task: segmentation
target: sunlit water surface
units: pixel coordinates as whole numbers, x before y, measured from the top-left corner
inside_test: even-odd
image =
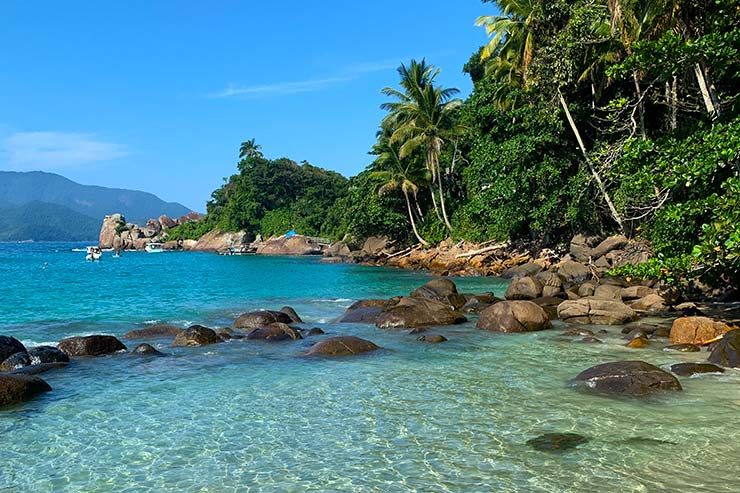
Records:
[[[705,359],[707,353],[669,354],[659,349],[631,350],[624,348],[618,329],[610,328],[604,345],[583,345],[560,339],[558,330],[522,335],[502,335],[476,331],[473,323],[435,330],[451,339],[446,344],[426,345],[404,332],[384,332],[372,326],[331,323],[355,299],[403,294],[430,279],[426,274],[348,265],[331,265],[304,258],[223,257],[197,253],[129,254],[90,264],[68,244],[0,244],[0,334],[14,335],[28,344],[52,343],[66,336],[97,333],[119,334],[150,321],[228,326],[239,312],[292,305],[311,327],[322,327],[329,335],[352,334],[374,341],[385,349],[369,356],[332,360],[302,358],[302,354],[316,339],[274,344],[238,341],[201,348],[171,348],[166,340],[155,345],[171,357],[148,359],[121,355],[76,361],[66,369],[42,375],[55,390],[21,406],[0,411],[0,492],[307,492],[489,492],[619,492],[740,492],[740,373],[681,379],[685,391],[648,400],[618,400],[583,395],[568,388],[568,381],[584,368],[609,360],[640,358],[659,365]],[[526,441],[545,432],[575,432],[591,438],[577,449],[563,454],[541,453],[527,446]],[[501,296],[506,284],[494,279],[459,279],[461,291],[494,291]]]

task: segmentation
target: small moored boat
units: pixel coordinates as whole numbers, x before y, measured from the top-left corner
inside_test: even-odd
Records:
[[[165,244],[161,243],[149,242],[145,247],[145,251],[148,253],[160,253],[164,252],[164,245]]]
[[[86,261],[99,261],[102,257],[102,251],[99,247],[93,246],[88,246],[86,249]]]

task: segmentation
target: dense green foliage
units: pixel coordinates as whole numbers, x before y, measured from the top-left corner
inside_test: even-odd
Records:
[[[242,144],[240,172],[213,196],[207,220],[211,227],[277,233],[292,227],[338,239],[384,234],[401,241],[432,244],[448,237],[476,240],[534,240],[547,245],[568,240],[574,232],[621,233],[650,239],[659,257],[650,264],[636,269],[648,272],[694,272],[714,283],[740,285],[740,211],[740,127],[737,89],[740,85],[740,7],[732,0],[487,0],[498,14],[483,16],[476,22],[487,30],[491,42],[476,49],[464,69],[472,78],[475,90],[465,102],[453,99],[457,91],[437,83],[438,70],[423,60],[400,65],[398,87],[382,89],[388,100],[373,151],[376,160],[347,186],[340,178],[319,174],[330,193],[315,194],[303,175],[282,159],[267,165],[253,139]]]

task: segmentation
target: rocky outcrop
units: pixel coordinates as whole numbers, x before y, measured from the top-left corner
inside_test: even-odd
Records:
[[[628,304],[634,310],[641,313],[662,313],[668,311],[669,309],[664,298],[657,294],[650,294]]]
[[[13,337],[7,336],[0,336],[0,362],[1,364],[4,360],[17,353],[26,352],[25,346],[17,339]]]
[[[429,299],[421,298],[403,297],[398,303],[383,311],[376,319],[376,326],[383,329],[410,328],[432,326],[444,326],[462,323],[467,320],[460,312],[453,310],[449,304]]]
[[[706,317],[684,317],[676,319],[673,323],[670,333],[670,341],[674,344],[681,344],[686,343],[690,344],[703,345],[713,342],[721,338],[732,329],[727,324],[710,319]]]
[[[246,243],[246,233],[242,231],[238,232],[225,232],[214,230],[207,233],[197,240],[191,249],[195,251],[220,252],[228,251],[231,249],[242,249]]]
[[[124,351],[128,348],[114,336],[106,335],[90,335],[92,336],[73,337],[62,340],[58,345],[58,349],[70,357],[94,356],[98,356],[115,353],[119,351]]]
[[[3,407],[24,402],[29,400],[41,393],[51,391],[51,387],[42,379],[36,376],[24,375],[20,375],[0,374],[0,407]]]
[[[306,236],[298,235],[294,235],[289,237],[284,236],[274,237],[267,240],[257,245],[256,249],[256,253],[260,255],[293,255],[297,256],[314,255],[322,255],[324,247],[314,239]]]
[[[339,323],[360,323],[375,324],[380,315],[387,308],[391,307],[397,303],[398,299],[387,300],[385,299],[372,299],[368,300],[361,300],[352,304],[336,322]]]
[[[310,356],[323,356],[327,357],[350,356],[371,352],[378,350],[380,347],[370,341],[362,339],[358,337],[350,336],[339,336],[326,339],[317,343],[310,348],[306,354]]]
[[[264,327],[256,328],[249,333],[246,338],[249,340],[260,340],[270,342],[275,342],[289,340],[299,340],[303,338],[300,333],[300,332],[286,324],[285,323],[275,322]]]
[[[303,320],[301,318],[293,308],[289,306],[284,306],[286,307],[282,307],[279,311],[285,314],[290,318],[293,323],[303,323]]]
[[[132,355],[141,356],[165,356],[165,354],[159,351],[151,345],[146,343],[142,343],[135,347],[131,352]]]
[[[273,323],[280,323],[289,324],[294,322],[289,315],[280,311],[264,310],[260,310],[258,311],[248,312],[241,315],[234,322],[233,327],[237,329],[254,329],[267,326]]]
[[[99,244],[100,248],[106,249],[114,247],[114,240],[117,236],[120,241],[120,229],[126,226],[125,218],[120,214],[105,215],[101,228],[99,236]]]
[[[482,312],[476,326],[479,329],[491,331],[509,333],[530,332],[544,330],[551,328],[551,323],[549,318],[543,309],[532,301],[505,301],[497,303],[488,308]]]
[[[147,339],[164,338],[175,337],[184,330],[182,328],[167,324],[154,324],[141,329],[131,330],[123,335],[123,339]]]
[[[696,374],[713,373],[722,373],[726,370],[713,364],[705,363],[678,363],[672,365],[670,368],[673,373],[679,376],[688,377]]]
[[[448,304],[455,310],[459,310],[467,301],[464,295],[459,293],[454,282],[446,278],[431,280],[424,285],[412,291],[410,295],[413,298],[420,298],[433,300]]]
[[[194,347],[222,343],[223,339],[217,335],[215,331],[207,327],[200,325],[194,325],[177,334],[173,342],[173,347]]]
[[[635,320],[637,316],[636,312],[623,303],[617,301],[598,299],[590,297],[574,300],[569,300],[564,302],[558,306],[558,317],[567,323],[572,323],[606,325],[620,325]]]
[[[740,368],[740,330],[732,330],[724,335],[722,339],[715,344],[708,359],[708,361],[714,364],[732,368]]]
[[[506,300],[531,300],[542,297],[543,291],[543,285],[540,281],[533,277],[521,277],[516,279],[515,279],[510,283],[504,296]]]
[[[679,391],[683,389],[675,376],[651,364],[641,361],[620,361],[601,364],[588,369],[576,376],[573,382],[574,386],[586,392],[622,396],[630,396],[637,397],[665,391]]]

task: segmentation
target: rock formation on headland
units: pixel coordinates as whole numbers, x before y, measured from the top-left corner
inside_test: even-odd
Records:
[[[200,219],[200,215],[196,213],[190,213],[177,219],[170,218],[164,214],[157,219],[149,219],[144,226],[126,222],[125,217],[119,213],[105,216],[101,228],[99,236],[99,247],[105,249],[128,250],[137,250],[144,249],[149,242],[165,242],[167,238],[167,231],[175,226]]]

